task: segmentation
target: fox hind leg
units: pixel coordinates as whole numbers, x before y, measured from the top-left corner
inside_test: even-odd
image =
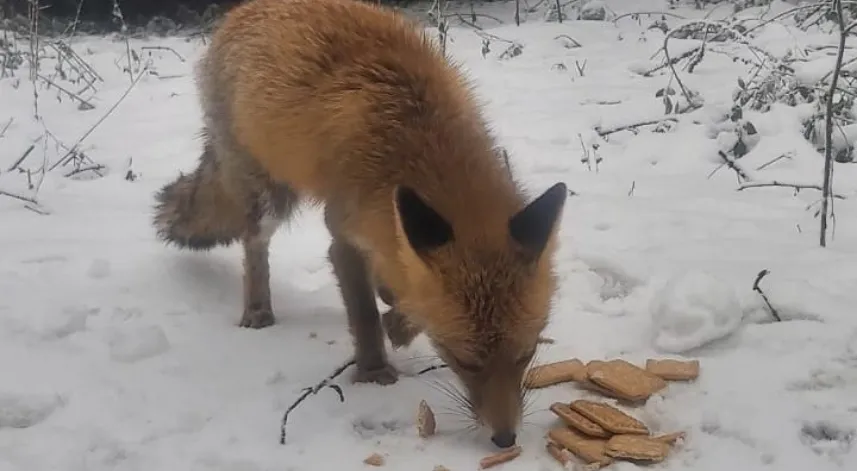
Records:
[[[298,200],[297,195],[284,185],[268,182],[261,193],[255,195],[247,211],[246,229],[242,237],[244,252],[244,273],[243,277],[244,295],[244,308],[239,326],[257,329],[267,327],[275,323],[271,300],[269,254],[270,240],[282,223],[290,217]]]

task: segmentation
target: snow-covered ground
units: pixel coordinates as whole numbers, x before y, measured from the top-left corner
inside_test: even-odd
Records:
[[[25,172],[7,171],[33,142],[36,147],[20,165],[38,186],[38,206],[0,195],[0,471],[363,470],[363,458],[376,451],[387,457],[386,469],[417,471],[444,465],[453,471],[474,470],[480,458],[493,450],[485,436],[464,432],[468,424],[434,383],[453,381],[450,371],[405,376],[394,386],[352,385],[343,376],[344,404],[329,389],[308,400],[291,415],[286,446],[278,444],[280,415],[303,389],[326,376],[352,353],[345,317],[326,257],[328,238],[318,212],[307,211],[275,237],[272,250],[272,287],[278,324],[259,331],[237,328],[241,304],[241,261],[238,247],[199,254],[177,251],[156,241],[150,222],[153,193],[181,170],[191,170],[200,151],[200,117],[191,71],[204,45],[199,38],[136,39],[129,44],[159,74],[142,76],[125,98],[93,132],[86,134],[128,89],[139,68],[123,73],[125,43],[111,39],[76,37],[70,45],[104,79],[82,96],[96,107],[82,112],[77,102],[40,86],[39,121],[33,119],[33,96],[26,65],[0,82],[0,132],[13,117],[0,140],[0,191],[32,198]],[[647,28],[656,18],[546,23],[535,13],[517,28],[509,8],[476,8],[505,22],[479,18],[487,33],[524,45],[520,56],[498,59],[508,45],[493,39],[484,58],[482,38],[466,25],[451,29],[449,52],[471,72],[514,168],[535,193],[562,179],[576,192],[565,208],[559,257],[560,290],[547,334],[557,342],[543,347],[538,360],[671,357],[700,359],[703,373],[696,383],[672,385],[633,413],[658,432],[687,431],[687,440],[659,468],[679,471],[857,469],[857,243],[857,166],[836,164],[836,233],[825,250],[818,246],[817,191],[767,187],[739,190],[734,171],[722,165],[716,150],[731,147],[728,116],[739,76],[746,79],[749,67],[718,53],[707,54],[692,74],[680,69],[683,85],[700,93],[706,105],[658,133],[653,126],[599,137],[597,131],[664,117],[664,104],[655,92],[670,83],[664,71],[645,77],[637,72],[660,65],[664,32]],[[801,136],[800,121],[813,107],[777,105],[769,113],[743,112],[759,132],[750,153],[738,162],[755,180],[821,184],[822,156]],[[544,434],[555,421],[547,406],[587,395],[570,385],[540,390],[519,439],[525,452],[502,469],[534,471],[560,468],[543,450]],[[778,56],[808,45],[833,45],[837,38],[773,23],[757,31],[753,44]],[[67,178],[74,164],[54,169],[39,183],[38,167],[55,162],[84,135],[79,148],[103,169],[101,179],[86,171]],[[435,362],[425,340],[392,355],[396,366],[411,374]],[[438,411],[439,434],[426,442],[415,434],[415,411],[423,397]],[[608,1],[615,12],[666,9],[664,1]],[[777,324],[751,285],[763,268],[771,271],[760,284],[783,320]],[[829,58],[801,63],[803,76],[821,76],[833,62]],[[674,57],[699,42],[675,39],[669,51]],[[699,18],[709,12],[684,8],[670,12]],[[572,49],[561,35],[571,36],[583,46]],[[720,6],[710,17],[723,18],[730,8]],[[611,469],[631,470],[634,464],[616,462]],[[83,87],[55,79],[57,84],[75,91]],[[594,159],[583,163],[585,146]],[[772,12],[788,7],[776,1]]]

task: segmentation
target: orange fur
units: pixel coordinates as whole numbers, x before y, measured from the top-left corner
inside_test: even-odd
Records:
[[[546,229],[532,239],[532,251],[524,242],[528,226],[511,232],[510,220],[530,206],[494,149],[495,145],[467,81],[454,64],[448,62],[418,25],[389,10],[352,0],[249,0],[226,14],[199,66],[199,81],[207,131],[213,135],[213,146],[219,146],[220,172],[251,173],[261,178],[221,178],[220,188],[252,208],[249,185],[281,186],[293,193],[295,199],[323,205],[334,242],[330,251],[347,307],[363,294],[360,276],[378,279],[394,300],[393,313],[430,337],[441,355],[466,385],[475,414],[498,433],[515,431],[521,414],[520,380],[546,322],[556,282],[552,271],[556,232],[565,196],[564,185],[550,195],[548,209],[531,224]],[[399,207],[396,197],[399,188],[409,188],[452,229],[439,247],[417,247],[405,224],[413,220],[442,235],[440,223],[433,225]],[[348,313],[357,348],[358,365],[371,381],[392,382],[395,377],[382,379],[368,370],[387,363],[367,345],[376,329],[369,307],[365,314]],[[257,235],[245,236],[245,246],[258,239]]]

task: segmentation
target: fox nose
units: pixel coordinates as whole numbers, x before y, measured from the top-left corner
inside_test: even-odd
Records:
[[[508,448],[514,446],[516,442],[516,433],[509,431],[503,431],[494,434],[491,438],[491,440],[497,447],[502,448]]]

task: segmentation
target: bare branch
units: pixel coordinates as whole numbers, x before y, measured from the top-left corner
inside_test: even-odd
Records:
[[[810,184],[800,184],[784,182],[774,180],[772,181],[749,181],[742,184],[738,187],[737,191],[754,188],[773,187],[778,187],[789,188],[800,191],[805,189],[812,190],[823,191],[823,186]],[[845,199],[845,196],[840,194],[833,194],[832,197],[839,199]]]
[[[138,73],[138,74],[120,98],[107,110],[105,114],[84,133],[66,153],[66,154],[51,166],[48,170],[52,170],[64,164],[67,160],[75,155],[80,145],[105,119],[110,116],[115,109],[119,106],[133,89],[139,81],[147,72],[149,68],[145,68]]]
[[[781,322],[782,320],[778,312],[772,305],[769,301],[766,295],[759,285],[761,281],[764,277],[770,273],[768,269],[764,269],[758,273],[753,285],[752,289],[760,294],[763,300],[767,306],[770,312],[773,317],[777,322]]]

